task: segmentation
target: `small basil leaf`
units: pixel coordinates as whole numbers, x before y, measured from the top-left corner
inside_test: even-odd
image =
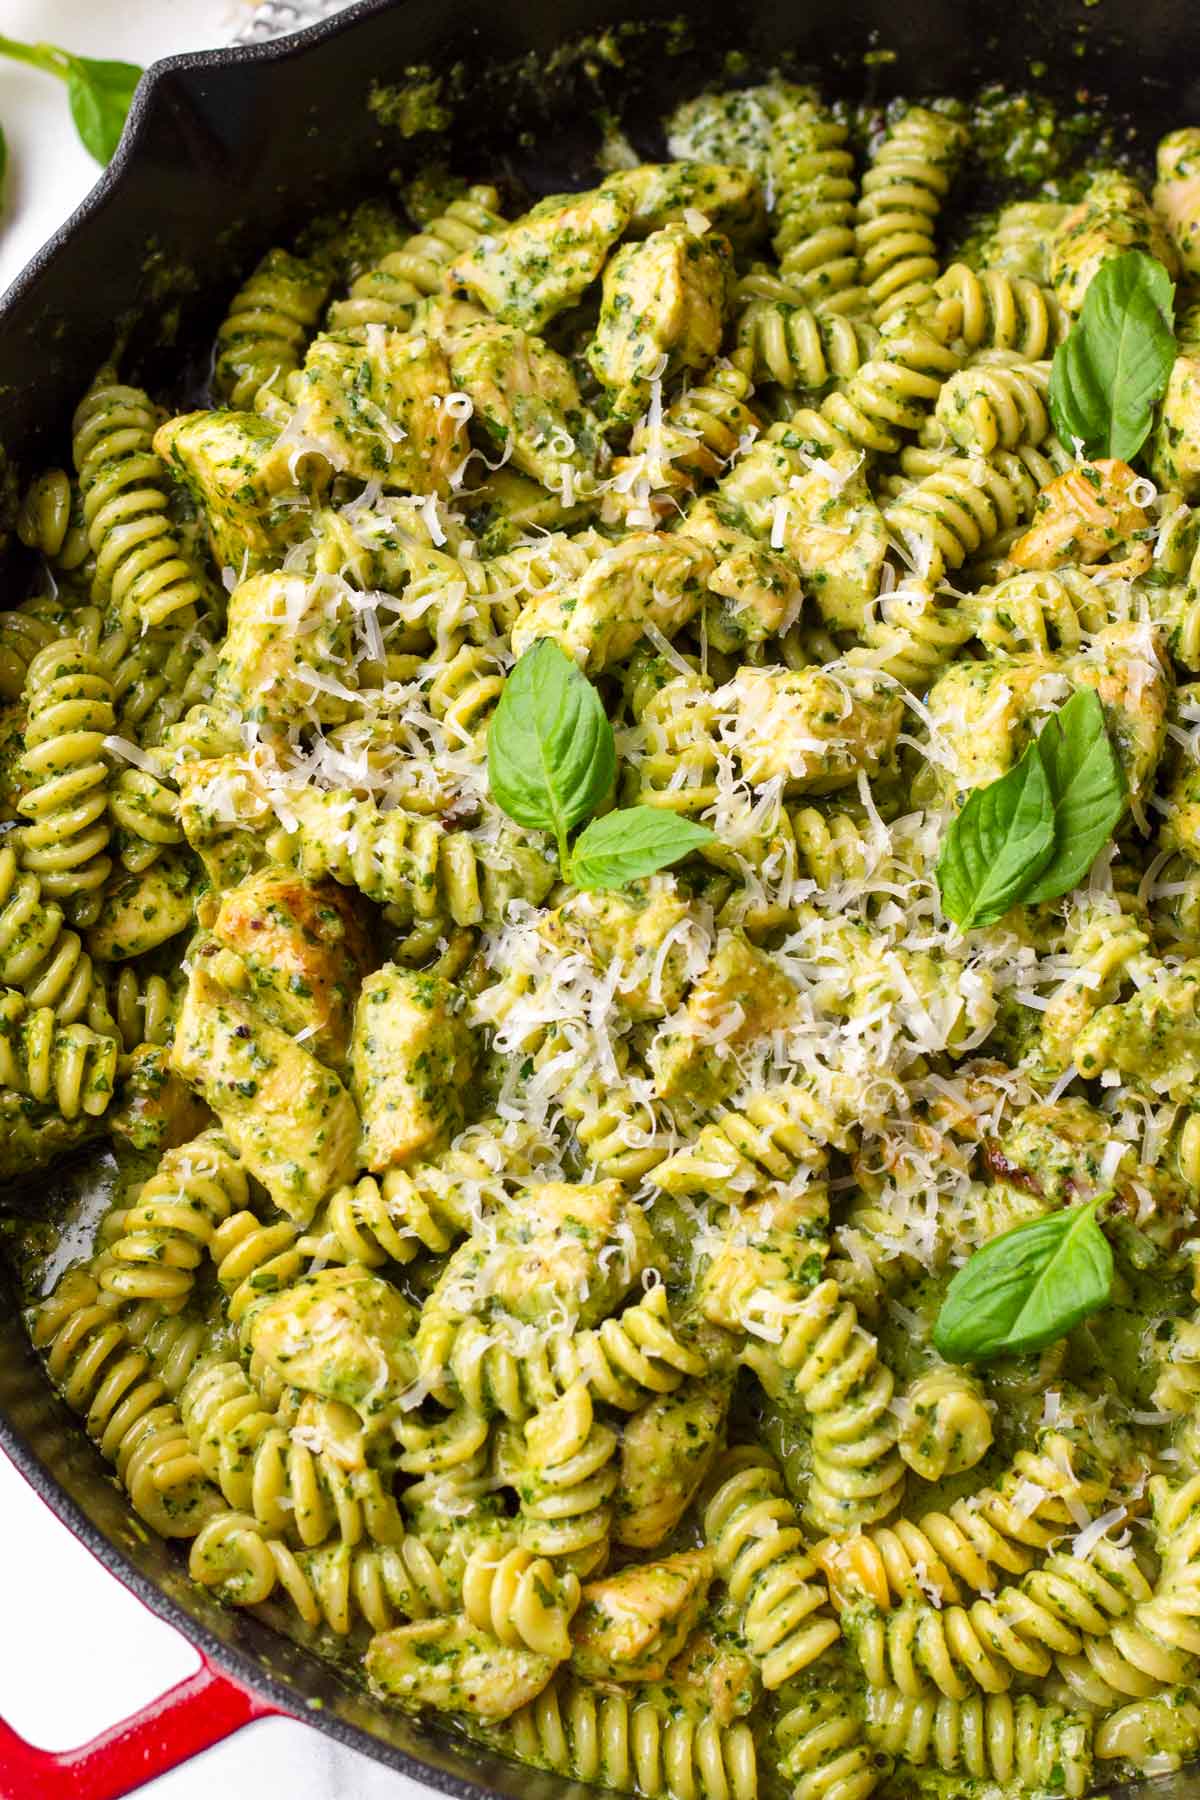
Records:
[[[1131,460],[1142,446],[1151,427],[1155,405],[1164,393],[1177,350],[1173,329],[1174,288],[1164,267],[1153,258],[1135,249],[1104,263],[1089,285],[1080,314],[1053,358],[1048,401],[1056,431],[1064,443],[1082,440],[1085,455]]]
[[[1126,786],[1124,772],[1107,733],[1101,702],[1092,688],[1079,689],[1042,730],[1038,743],[1054,809],[1055,844],[1051,859],[1021,897],[1025,905],[1054,898],[1077,886],[1109,839],[1125,808]]]
[[[939,1353],[953,1362],[975,1361],[1036,1350],[1061,1337],[1109,1300],[1113,1278],[1112,1251],[1094,1216],[1099,1199],[1076,1208],[1055,1213],[1005,1232],[976,1251],[950,1282],[932,1336]]]
[[[591,822],[577,839],[570,858],[570,879],[580,889],[613,889],[667,867],[714,837],[709,828],[655,806],[642,805],[616,811]]]
[[[110,161],[118,145],[134,93],[143,71],[135,65],[121,62],[92,60],[70,55],[66,76],[70,110],[81,141],[93,157],[104,166]]]
[[[944,912],[965,930],[993,923],[1022,897],[1028,885],[1047,864],[1054,851],[1053,811],[1049,787],[1037,744],[1031,745],[1019,763],[998,780],[973,792],[947,832],[936,867]]]
[[[589,816],[614,783],[615,749],[612,729],[598,692],[553,639],[540,639],[524,653],[508,676],[488,733],[488,769],[491,792],[498,805],[520,825],[553,832],[565,863],[567,834],[573,826]]]

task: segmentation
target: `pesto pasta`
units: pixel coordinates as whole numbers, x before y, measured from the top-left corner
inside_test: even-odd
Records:
[[[671,1800],[1083,1795],[1200,1752],[1200,351],[1200,127],[1171,131],[1152,169],[1057,151],[1047,180],[998,183],[965,103],[941,99],[873,114],[777,79],[691,98],[663,122],[664,161],[620,160],[587,189],[537,198],[429,170],[393,205],[314,222],[246,270],[215,335],[209,391],[146,392],[127,353],[97,371],[59,464],[32,475],[17,518],[31,589],[0,615],[0,1168],[42,1175],[24,1250],[31,1341],[149,1528],[180,1541],[194,1582],[314,1647],[383,1705],[439,1714],[468,1739],[562,1777]]]

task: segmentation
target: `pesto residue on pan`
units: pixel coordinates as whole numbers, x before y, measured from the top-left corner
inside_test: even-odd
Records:
[[[847,107],[785,78],[691,96],[667,118],[656,161],[628,137],[608,92],[631,40],[615,32],[575,46],[554,67],[589,90],[605,144],[589,186],[534,198],[431,162],[403,197],[315,221],[248,271],[218,331],[206,404],[179,411],[106,364],[78,405],[70,456],[32,481],[18,519],[39,579],[0,623],[0,1167],[30,1181],[9,1224],[33,1342],[147,1526],[181,1543],[194,1581],[316,1647],[387,1706],[444,1713],[467,1739],[564,1776],[653,1797],[1080,1796],[1200,1752],[1200,1327],[1194,1259],[1200,1174],[1200,349],[1200,128],[1172,131],[1152,172],[1127,166],[1090,100],[1063,114],[1033,94]],[[381,134],[435,135],[463,100],[461,72],[415,68],[375,89]]]

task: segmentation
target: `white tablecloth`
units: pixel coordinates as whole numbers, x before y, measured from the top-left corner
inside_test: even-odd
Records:
[[[196,1654],[176,1633],[146,1612],[67,1532],[0,1454],[0,1585],[4,1615],[0,1638],[0,1713],[25,1737],[45,1748],[64,1749],[79,1744],[181,1680],[198,1665]],[[413,1800],[426,1791],[300,1724],[274,1719],[256,1723],[191,1763],[140,1790],[147,1800],[255,1800],[285,1793],[289,1800]],[[8,284],[94,182],[99,169],[75,139],[61,83],[19,65],[0,60],[0,122],[8,139],[10,164],[0,216],[0,291]],[[0,0],[0,33],[24,39],[54,42],[86,55],[145,63],[170,53],[227,43],[253,10],[244,0]],[[0,1795],[0,1800],[36,1800],[32,1795]]]

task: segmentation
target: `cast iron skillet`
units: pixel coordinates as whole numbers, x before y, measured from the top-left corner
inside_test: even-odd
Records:
[[[229,291],[254,258],[303,218],[386,185],[388,174],[428,159],[430,139],[406,140],[368,105],[373,83],[402,81],[412,65],[431,65],[451,105],[452,161],[475,180],[507,175],[543,192],[590,180],[600,112],[616,110],[642,153],[659,152],[654,123],[671,103],[721,75],[727,52],[746,53],[738,66],[751,78],[780,62],[834,91],[884,99],[893,94],[970,92],[989,79],[1026,87],[1037,64],[1037,83],[1062,97],[1105,96],[1147,148],[1165,127],[1200,121],[1200,0],[843,0],[558,0],[366,0],[348,13],[281,43],[161,62],[140,87],[121,153],[79,212],[24,272],[0,306],[0,443],[21,467],[64,449],[72,408],[113,343],[114,323],[132,327],[133,370],[146,380],[178,383],[181,361],[202,355]],[[563,1800],[565,1783],[500,1760],[381,1708],[341,1683],[329,1667],[252,1617],[223,1610],[189,1584],[177,1556],[134,1526],[125,1499],[76,1419],[53,1394],[34,1358],[10,1298],[0,1318],[0,1443],[59,1516],[140,1598],[198,1645],[211,1671],[181,1689],[190,1711],[138,1723],[135,1733],[51,1765],[0,1726],[0,1798],[97,1800],[120,1793],[262,1711],[290,1711],[387,1764],[451,1795]],[[1200,1773],[1186,1773],[1138,1792],[1200,1797]],[[579,41],[633,15],[640,26],[608,43]],[[54,1593],[54,1604],[69,1618],[70,1593]]]

